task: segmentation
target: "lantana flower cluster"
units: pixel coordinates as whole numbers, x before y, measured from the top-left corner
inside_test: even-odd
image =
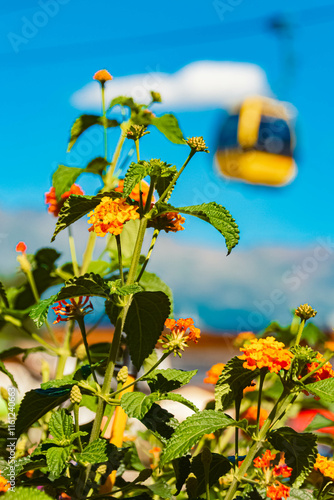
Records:
[[[253,460],[253,464],[255,468],[261,469],[263,475],[263,479],[267,487],[266,496],[273,500],[280,500],[288,498],[290,495],[290,488],[276,479],[279,477],[284,478],[289,478],[292,472],[292,468],[287,466],[285,460],[284,453],[281,453],[279,464],[272,467],[272,463],[276,458],[276,454],[271,452],[270,450],[266,450],[262,457],[258,457]]]
[[[164,350],[164,352],[174,352],[175,357],[177,353],[181,357],[181,352],[179,351],[184,351],[184,348],[188,346],[188,341],[192,341],[197,344],[200,337],[200,329],[194,326],[194,321],[192,318],[188,318],[184,319],[181,318],[177,320],[171,319],[167,319],[165,322],[165,327],[169,329],[172,333],[166,333],[159,339],[159,343],[161,343]]]
[[[329,460],[325,457],[319,454],[318,453],[316,461],[314,465],[314,468],[320,472],[326,477],[331,479],[334,480],[334,461]]]
[[[98,236],[102,237],[109,233],[115,235],[119,235],[122,231],[125,223],[130,220],[134,220],[139,218],[138,207],[128,204],[124,198],[119,198],[113,199],[105,195],[101,200],[100,204],[92,211],[88,214],[89,218],[88,223],[92,224],[88,231],[94,231]]]
[[[290,367],[293,355],[289,350],[285,349],[285,345],[281,342],[276,341],[274,337],[268,337],[266,338],[254,339],[239,349],[245,353],[238,358],[244,360],[243,367],[251,370],[266,368],[271,372],[278,373],[281,369],[288,370]]]
[[[60,200],[57,199],[54,187],[51,187],[50,191],[45,194],[45,204],[49,205],[48,210],[49,213],[53,213],[54,217],[58,217],[60,211],[63,206],[65,201],[69,198],[69,196],[73,194],[78,195],[83,195],[84,193],[80,186],[73,184],[70,189],[62,194]]]

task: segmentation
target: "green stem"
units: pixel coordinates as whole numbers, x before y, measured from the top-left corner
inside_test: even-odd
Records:
[[[299,382],[303,383],[306,379],[310,377],[326,364],[333,356],[333,352],[329,351],[326,351],[328,352],[325,352],[324,357],[325,359],[315,368],[310,372],[300,379]],[[326,355],[327,353],[327,357]]]
[[[116,408],[116,406],[112,407],[111,406],[110,413],[105,424],[101,433],[101,438],[104,438],[104,435],[109,425],[113,415]]]
[[[87,331],[86,332],[86,337],[88,337],[97,327],[101,322],[102,321],[106,314],[104,311],[99,318],[93,326]],[[72,352],[75,352],[78,347],[81,343],[81,340],[75,344],[72,348]]]
[[[238,450],[239,440],[239,430],[236,426],[235,431],[235,470],[238,466],[238,458],[239,454]],[[242,395],[236,398],[235,403],[235,419],[237,422],[240,418],[240,408],[242,399]]]
[[[162,202],[168,196],[172,189],[175,184],[189,162],[196,152],[195,150],[191,149],[191,150],[185,162],[179,171],[177,172],[172,180],[168,186],[160,197],[158,201]]]
[[[71,256],[74,274],[75,276],[79,276],[79,268],[76,255],[75,244],[72,232],[70,225],[68,228],[69,238],[69,243]]]
[[[260,414],[261,408],[262,392],[264,380],[266,375],[266,371],[262,370],[261,369],[260,374],[259,388],[258,395],[257,414],[256,428],[256,432],[257,436],[259,434],[260,424]]]
[[[79,424],[79,404],[75,403],[73,409],[74,413],[75,431],[76,433],[80,431]],[[79,452],[82,452],[83,450],[81,439],[80,435],[78,435],[77,440],[78,444]]]
[[[108,146],[107,139],[107,121],[106,117],[105,100],[105,84],[101,82],[102,105],[103,120],[104,134],[104,157],[107,161],[107,144]]]
[[[288,402],[290,394],[284,390],[280,397],[273,408],[269,416],[262,426],[256,439],[247,454],[239,469],[236,471],[230,487],[225,497],[225,500],[232,500],[237,490],[239,484],[242,480],[249,467],[250,467],[255,456],[262,446],[263,442],[266,440],[266,436],[269,429],[271,425],[277,414],[280,415],[284,414],[284,409]]]
[[[159,229],[155,229],[153,233],[153,234],[150,247],[146,257],[144,263],[136,280],[136,282],[140,283],[139,282],[147,266],[154,247],[160,231]]]
[[[50,350],[56,354],[59,352],[57,348],[49,344],[42,338],[37,334],[32,332],[31,337],[39,343],[45,348]]]
[[[82,263],[80,275],[84,275],[87,271],[92,258],[95,245],[97,236],[95,232],[94,231],[90,232],[90,233],[85,252],[83,258],[83,263]]]
[[[77,322],[81,331],[82,336],[87,356],[88,361],[91,368],[92,374],[95,382],[98,383],[96,377],[94,370],[92,367],[92,362],[88,345],[86,332],[84,319],[83,316],[77,316],[76,319]]]
[[[121,130],[121,134],[118,141],[112,160],[110,167],[105,177],[105,184],[104,191],[108,191],[112,189],[113,183],[113,176],[122,148],[123,145],[126,138],[124,134],[122,128]]]
[[[120,275],[122,287],[124,284],[123,266],[122,264],[122,255],[121,242],[120,235],[116,235],[116,240],[118,256],[118,262]]]
[[[298,346],[300,342],[302,334],[305,324],[305,319],[302,319],[300,323],[296,339],[295,346]]]
[[[66,324],[68,325],[66,330],[63,344],[59,358],[55,377],[57,379],[61,379],[63,376],[64,370],[68,357],[71,355],[70,344],[71,337],[73,333],[74,329],[74,322],[75,321],[71,320]]]

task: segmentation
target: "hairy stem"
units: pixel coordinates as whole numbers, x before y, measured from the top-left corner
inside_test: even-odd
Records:
[[[136,280],[136,282],[140,283],[139,282],[148,264],[150,258],[157,239],[160,232],[160,230],[156,229],[155,229],[153,233],[153,234],[149,250],[146,257],[142,267],[138,276]]]
[[[120,275],[121,283],[123,287],[124,284],[123,266],[122,264],[122,255],[121,242],[120,235],[116,235],[116,240],[118,256],[118,263]]]
[[[69,243],[71,256],[74,274],[75,276],[79,276],[79,268],[76,255],[75,244],[74,239],[70,225],[68,228],[69,238]]]

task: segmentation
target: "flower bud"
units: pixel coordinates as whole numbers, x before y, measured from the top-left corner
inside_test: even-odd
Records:
[[[158,103],[162,102],[161,94],[159,92],[151,91],[152,102],[160,102]]]
[[[113,78],[107,70],[103,69],[98,71],[94,74],[93,79],[98,81],[102,84],[100,85],[104,85],[107,80],[111,81]]]
[[[70,396],[70,400],[72,404],[80,404],[82,399],[82,395],[80,389],[77,385],[74,385],[71,390]]]
[[[84,345],[82,342],[77,348],[75,352],[75,356],[81,361],[85,360],[87,356],[86,350]]]
[[[107,465],[105,464],[101,464],[96,470],[96,472],[100,474],[100,475],[104,475],[106,473],[107,469]]]
[[[126,137],[135,141],[139,140],[142,137],[150,132],[146,130],[147,127],[143,125],[132,125],[127,129],[126,133]]]
[[[198,137],[193,137],[189,138],[185,141],[190,147],[190,148],[196,152],[204,152],[209,153],[209,151],[202,136]]]
[[[117,382],[121,382],[123,384],[127,381],[128,375],[128,368],[127,366],[123,366],[119,371],[116,378]]]
[[[1,396],[4,401],[8,402],[8,392],[6,388],[2,387],[0,387],[0,392]]]
[[[305,305],[300,305],[295,311],[296,316],[300,317],[301,319],[306,321],[307,320],[311,318],[316,316],[317,312],[311,306],[307,304],[303,304]]]

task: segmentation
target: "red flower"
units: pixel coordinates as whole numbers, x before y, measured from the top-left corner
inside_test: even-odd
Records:
[[[275,483],[267,488],[267,493],[266,491],[267,497],[268,497],[273,500],[280,500],[288,498],[290,495],[290,488],[277,481]]]
[[[78,302],[72,297],[69,304],[66,300],[59,301],[57,306],[52,307],[57,315],[57,317],[54,323],[58,323],[61,321],[69,321],[70,319],[74,319],[78,316],[83,316],[87,314],[93,310],[93,306],[92,306],[91,302],[88,303],[90,297],[86,297],[83,302],[83,296],[78,297]]]
[[[27,247],[25,243],[21,241],[21,242],[18,243],[16,247],[16,251],[18,252],[22,252],[24,254],[26,253]]]
[[[61,199],[59,201],[57,200],[54,187],[52,187],[48,193],[45,193],[45,204],[49,205],[48,210],[49,213],[53,213],[55,217],[58,217],[60,211],[65,201],[70,195],[74,194],[79,195],[83,195],[84,193],[81,188],[77,184],[73,184],[70,189],[61,195]]]

